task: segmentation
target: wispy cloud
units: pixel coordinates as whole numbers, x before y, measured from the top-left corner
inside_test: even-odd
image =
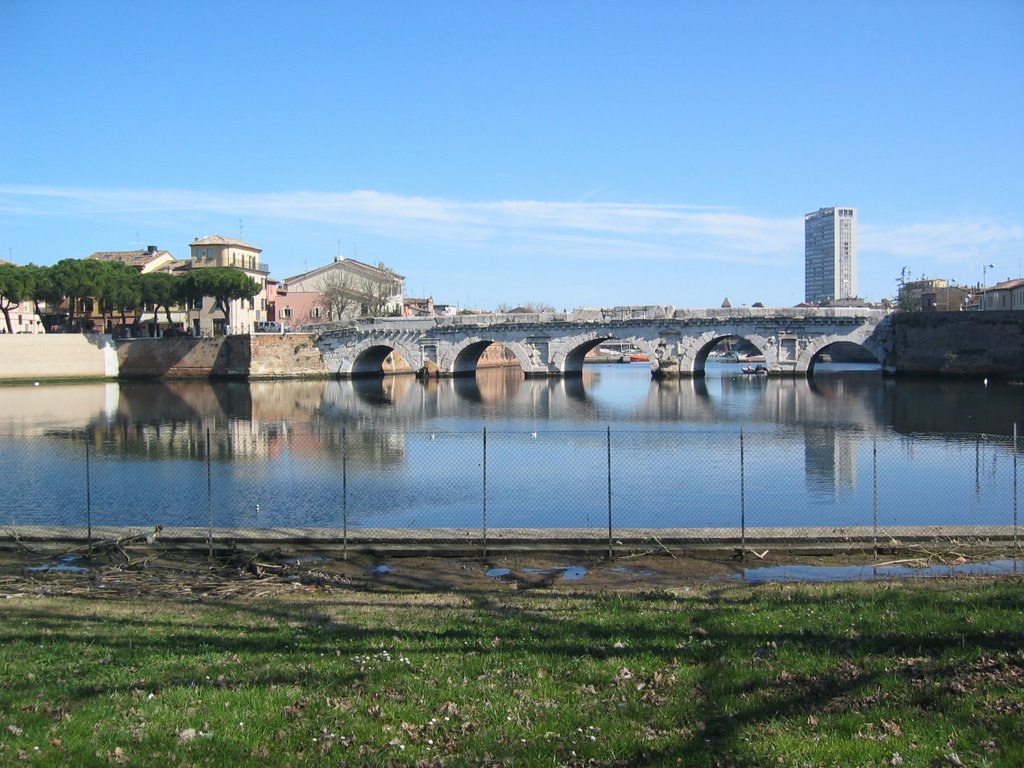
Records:
[[[581,201],[577,202],[530,200],[468,201],[435,197],[405,196],[370,190],[339,192],[292,191],[265,193],[247,193],[176,189],[55,187],[0,185],[0,216],[84,218],[158,216],[173,224],[174,218],[203,216],[216,220],[240,218],[274,220],[299,227],[304,223],[324,224],[392,239],[423,242],[460,249],[475,248],[510,256],[524,251],[549,252],[552,258],[573,259],[714,262],[795,267],[803,258],[803,216],[776,218],[752,215],[716,206]],[[1024,241],[1024,225],[981,219],[960,219],[890,226],[860,223],[860,250],[865,253],[912,261],[924,258],[938,263],[964,263],[982,258],[977,254],[999,249],[1020,251]]]
[[[275,193],[230,193],[190,190],[142,189],[108,189],[0,186],[0,215],[89,217],[163,213],[167,215],[203,213],[213,216],[276,219],[282,221],[339,224],[385,237],[414,238],[430,237],[442,242],[504,245],[513,242],[539,247],[545,243],[576,246],[590,257],[604,252],[608,256],[628,254],[635,258],[688,258],[692,252],[715,253],[748,259],[771,258],[800,249],[800,220],[760,218],[709,206],[594,202],[557,202],[533,200],[511,200],[480,202],[398,195],[368,190],[334,193],[299,191]]]
[[[919,223],[890,227],[860,226],[859,244],[862,249],[880,251],[909,258],[927,258],[937,262],[959,262],[966,256],[976,256],[991,248],[1002,248],[1015,243],[1018,250],[1024,242],[1024,224],[1009,224],[988,220],[960,218],[930,223]]]

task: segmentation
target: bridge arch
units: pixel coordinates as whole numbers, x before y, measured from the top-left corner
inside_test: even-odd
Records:
[[[452,375],[459,377],[474,375],[478,369],[479,360],[487,348],[494,344],[498,344],[511,353],[524,371],[530,370],[531,360],[528,352],[521,343],[512,342],[487,338],[473,338],[454,346],[450,368]]]
[[[805,342],[798,357],[796,372],[808,375],[812,373],[814,364],[819,361],[822,354],[835,345],[842,345],[839,349],[859,348],[869,354],[884,368],[885,364],[885,350],[879,346],[864,328],[860,328],[853,332],[843,335],[828,335],[824,334],[808,338]]]
[[[879,365],[879,372],[881,372],[883,360],[879,359],[878,353],[867,345],[846,340],[835,340],[821,346],[811,355],[807,365],[807,375],[812,375],[817,364],[824,362],[826,357],[840,356],[847,359],[851,362],[868,362]]]
[[[416,352],[405,345],[366,341],[353,349],[348,357],[343,360],[341,366],[337,372],[339,376],[360,377],[370,377],[399,372],[404,373],[411,373],[416,363]],[[402,358],[406,365],[399,370],[385,370],[385,364],[389,357],[397,352]]]
[[[608,341],[628,343],[647,356],[651,363],[652,372],[656,369],[663,345],[662,340],[656,336],[649,338],[641,335],[631,334],[611,333],[606,328],[575,335],[561,339],[553,351],[551,358],[551,365],[554,371],[560,375],[577,376],[582,375],[586,355],[595,348]]]
[[[601,344],[613,338],[607,335],[597,334],[594,337],[580,342],[574,339],[572,345],[563,353],[556,355],[553,361],[563,374],[573,376],[582,375],[584,363],[587,354]]]
[[[705,367],[711,352],[724,341],[732,339],[754,348],[759,356],[765,356],[766,362],[770,353],[771,342],[766,338],[758,334],[739,333],[737,329],[729,332],[710,331],[695,337],[692,345],[694,349],[687,368],[685,361],[680,361],[684,368],[683,372],[687,372],[696,377],[703,377],[705,373]]]

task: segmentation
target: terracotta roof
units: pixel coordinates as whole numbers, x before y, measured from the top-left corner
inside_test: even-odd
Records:
[[[1018,278],[1004,281],[996,284],[989,288],[982,289],[986,291],[1001,290],[1011,290],[1024,285],[1024,278]]]
[[[342,259],[291,277],[287,278],[283,281],[285,284],[301,280],[330,269],[339,264],[343,264],[357,272],[361,272],[379,280],[390,280],[400,281],[404,280],[404,276],[391,271],[363,263],[353,259]]]
[[[207,236],[207,237],[194,239],[191,244],[193,246],[216,245],[222,245],[237,246],[246,248],[261,252],[263,250],[252,245],[239,240],[218,235]]]
[[[103,261],[119,261],[131,267],[142,268],[155,259],[166,255],[173,257],[168,251],[158,250],[146,250],[121,251],[109,252],[96,252],[86,257],[89,259]]]

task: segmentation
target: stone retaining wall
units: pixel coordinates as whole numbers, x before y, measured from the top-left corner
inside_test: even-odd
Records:
[[[314,336],[303,334],[290,334],[286,335],[255,335],[251,337],[249,377],[255,379],[280,378],[302,378],[325,377],[331,375],[325,366],[323,356],[316,344]]]
[[[120,368],[120,378],[173,378],[248,377],[251,367],[251,351],[248,336],[227,336],[211,338],[196,338],[187,337],[160,339],[130,339],[117,341],[117,355]]]
[[[890,362],[890,368],[896,375],[943,376],[1024,376],[1024,311],[972,311],[968,312],[932,312],[898,313],[893,316]]]

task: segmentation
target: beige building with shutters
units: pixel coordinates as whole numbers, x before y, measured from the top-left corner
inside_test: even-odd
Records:
[[[190,245],[191,257],[189,269],[199,269],[211,267],[232,267],[240,270],[255,281],[261,290],[251,299],[232,301],[229,308],[229,317],[225,318],[212,297],[205,297],[200,306],[194,306],[189,309],[190,328],[193,334],[201,336],[240,334],[251,333],[257,322],[268,320],[267,277],[270,269],[261,260],[262,250],[248,243],[219,235],[194,239]]]

